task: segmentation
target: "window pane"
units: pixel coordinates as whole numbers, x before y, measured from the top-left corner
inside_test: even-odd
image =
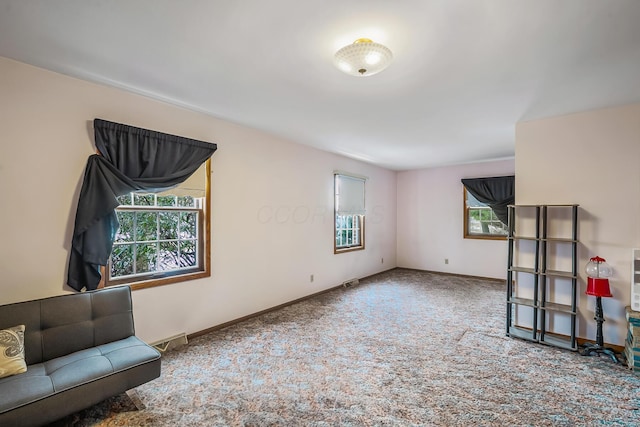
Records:
[[[116,198],[120,205],[130,205],[132,204],[131,199],[131,195],[130,193],[128,194],[116,197]]]
[[[155,195],[153,194],[143,194],[133,193],[134,197],[134,205],[139,206],[154,206],[155,202]]]
[[[151,243],[147,244],[136,244],[136,273],[142,273],[154,271],[156,270],[157,252],[158,243]]]
[[[181,196],[179,197],[178,198],[178,206],[183,207],[193,207],[195,206],[195,202],[193,197],[191,196]]]
[[[115,238],[115,242],[129,242],[133,241],[133,236],[134,222],[135,212],[119,211],[116,213],[119,224],[119,228],[116,234]]]
[[[158,270],[161,271],[173,270],[179,267],[179,260],[178,241],[173,241],[171,242],[160,242],[160,251],[158,261]]]
[[[136,241],[146,241],[157,240],[158,226],[158,212],[136,212]]]
[[[176,239],[178,232],[179,212],[163,212],[159,214],[159,239],[163,240]]]
[[[197,216],[195,212],[181,212],[180,215],[180,239],[191,239],[196,238],[196,232]]]
[[[112,263],[111,270],[111,276],[120,276],[134,274],[133,251],[133,245],[129,244],[124,245],[115,245],[112,252],[111,259]]]
[[[157,205],[160,206],[175,206],[177,205],[175,196],[158,196],[157,199]]]
[[[197,264],[196,241],[180,241],[180,267],[189,267],[196,266]]]

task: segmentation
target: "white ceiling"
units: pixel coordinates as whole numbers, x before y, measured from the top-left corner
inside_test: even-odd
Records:
[[[258,129],[298,142],[397,170],[506,158],[514,156],[514,128],[518,121],[640,101],[640,0],[181,0],[0,0],[0,55],[62,73],[136,92]],[[382,74],[361,78],[346,75],[333,66],[333,53],[361,36],[386,45],[394,52],[394,61]]]

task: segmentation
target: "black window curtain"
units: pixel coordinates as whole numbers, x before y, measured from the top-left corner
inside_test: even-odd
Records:
[[[500,177],[496,177],[469,179],[461,179],[462,183],[469,192],[479,201],[491,207],[494,212],[500,221],[507,225],[508,221],[508,205],[513,204],[515,200],[515,176],[504,176]]]
[[[114,209],[119,205],[116,197],[135,191],[159,192],[180,184],[196,171],[217,149],[218,145],[102,120],[94,119],[94,127],[96,148],[100,154],[92,155],[88,159],[78,203],[68,269],[67,284],[77,291],[97,289],[101,279],[100,266],[106,265],[112,249],[116,232],[119,226]]]

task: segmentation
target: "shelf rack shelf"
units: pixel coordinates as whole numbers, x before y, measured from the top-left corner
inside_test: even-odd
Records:
[[[506,335],[570,350],[577,351],[576,332],[578,275],[577,271],[578,253],[578,204],[566,205],[509,205],[508,210],[508,242]],[[569,210],[568,215],[570,219],[570,237],[550,235],[550,225],[557,219],[549,213],[550,209]],[[528,210],[529,216],[534,219],[534,232],[527,235],[516,235],[516,225],[519,210]],[[529,265],[517,265],[522,251],[526,252],[517,243],[522,241],[529,243],[528,252],[533,261],[533,268]],[[564,251],[570,254],[570,268],[563,270],[555,269],[559,263],[558,246],[564,247]],[[550,330],[554,319],[562,316],[568,325],[568,332],[560,334]],[[557,284],[570,301],[555,301],[550,290],[550,282],[563,282]],[[520,295],[516,282],[519,275],[528,276],[526,281],[530,284],[527,295]]]

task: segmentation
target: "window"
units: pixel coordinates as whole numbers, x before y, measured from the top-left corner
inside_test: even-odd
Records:
[[[334,253],[338,253],[364,249],[364,238],[365,198],[364,187],[366,178],[336,173],[335,172],[334,177],[335,201],[335,228]]]
[[[174,189],[157,194],[134,192],[118,197],[120,204],[116,212],[120,226],[116,234],[106,273],[106,285],[131,284],[134,289],[148,287],[209,276],[209,233],[208,194],[209,160],[186,181]]]
[[[463,187],[464,193],[464,238],[489,239],[504,239],[508,232],[507,227],[496,215],[492,208],[476,199],[467,189]]]
[[[343,249],[360,248],[362,245],[361,222],[362,224],[361,215],[336,215],[336,249]]]

